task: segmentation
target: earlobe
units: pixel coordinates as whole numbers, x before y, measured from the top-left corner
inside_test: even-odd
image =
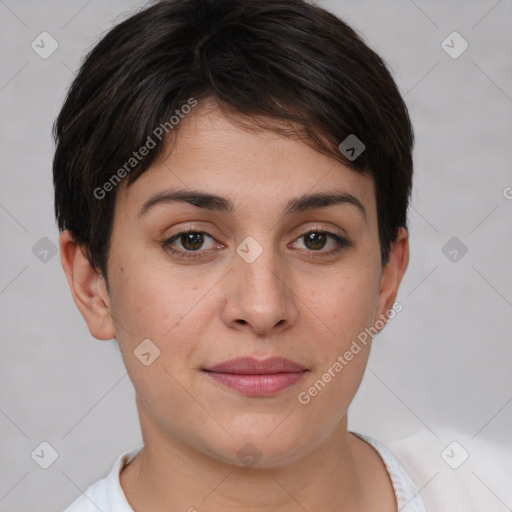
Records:
[[[75,303],[87,323],[90,332],[96,339],[105,340],[113,339],[116,335],[110,311],[110,302],[105,281],[101,273],[92,266],[81,248],[77,244],[69,231],[65,230],[61,234],[59,240],[61,260],[64,271]]]
[[[375,320],[382,319],[387,320],[395,302],[399,287],[408,265],[409,259],[409,241],[408,232],[405,228],[401,227],[395,241],[391,244],[389,260],[382,272],[381,283],[378,300],[377,317]]]

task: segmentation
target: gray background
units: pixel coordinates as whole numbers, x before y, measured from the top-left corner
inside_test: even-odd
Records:
[[[512,0],[450,1],[393,0],[384,2],[334,0],[319,2],[354,26],[389,64],[410,109],[417,140],[415,151],[415,182],[410,212],[411,260],[398,297],[404,309],[376,339],[366,376],[351,410],[350,428],[384,441],[425,428],[436,434],[447,427],[503,445],[511,443],[509,431],[512,423],[512,271],[512,173],[510,159],[512,124]],[[57,246],[58,234],[53,216],[51,165],[53,150],[51,127],[82,58],[99,36],[143,3],[135,0],[69,0],[65,2],[0,0],[0,39],[2,47],[0,74],[1,142],[0,230],[2,241],[0,276],[1,353],[0,418],[0,511],[62,511],[81,491],[108,471],[119,454],[141,442],[133,389],[114,343],[94,340],[72,300],[57,253],[41,262],[31,249],[45,236]],[[58,451],[58,460],[45,471],[32,460],[31,453],[44,440]],[[43,30],[49,32],[60,46],[48,59],[42,59],[30,46]],[[447,54],[440,43],[455,30],[469,43],[469,48],[456,60]],[[450,261],[442,249],[455,236],[469,251],[456,262]]]

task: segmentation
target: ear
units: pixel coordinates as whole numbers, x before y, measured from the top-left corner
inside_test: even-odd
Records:
[[[65,230],[61,234],[59,240],[61,260],[70,289],[75,303],[87,323],[90,332],[97,340],[112,340],[116,335],[110,311],[110,302],[104,277],[98,270],[91,265],[81,247],[77,245],[69,231]]]
[[[409,239],[407,230],[401,226],[396,240],[391,245],[390,249],[389,260],[383,269],[378,300],[377,315],[375,319],[375,324],[379,320],[387,321],[390,312],[393,308],[400,284],[409,262]]]

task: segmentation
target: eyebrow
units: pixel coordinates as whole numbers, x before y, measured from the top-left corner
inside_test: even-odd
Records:
[[[196,190],[170,190],[157,193],[150,197],[144,204],[138,214],[139,218],[145,216],[151,209],[160,204],[169,204],[177,202],[184,202],[200,208],[222,213],[233,214],[236,210],[234,203],[229,199],[218,195]],[[349,193],[341,192],[334,192],[330,193],[325,192],[319,193],[306,194],[289,200],[284,210],[283,215],[289,215],[293,213],[302,212],[313,209],[325,208],[330,206],[344,204],[352,205],[358,209],[366,221],[367,217],[365,208],[359,199]]]

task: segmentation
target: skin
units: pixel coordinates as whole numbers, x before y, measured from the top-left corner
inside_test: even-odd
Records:
[[[142,452],[121,472],[120,481],[129,503],[136,512],[174,510],[243,511],[397,511],[394,491],[382,461],[374,448],[347,431],[347,409],[363,378],[371,343],[365,347],[305,406],[296,397],[318,380],[366,327],[372,326],[392,307],[409,258],[408,232],[403,228],[391,249],[389,264],[381,268],[374,182],[370,175],[362,175],[302,143],[267,131],[252,132],[241,128],[212,104],[202,103],[180,124],[175,146],[128,188],[123,182],[117,191],[108,273],[110,294],[102,275],[93,269],[67,230],[60,235],[61,260],[75,301],[95,339],[117,339],[125,365],[134,386],[144,445]],[[248,397],[213,381],[201,369],[239,356],[268,357],[281,355],[309,369],[299,383],[270,397]],[[214,212],[182,202],[160,204],[138,218],[140,208],[154,193],[176,188],[196,189],[225,196],[235,202],[235,213]],[[282,216],[287,200],[302,194],[335,190],[352,194],[365,206],[366,219],[354,205],[342,204]],[[199,247],[200,257],[194,259],[170,253],[161,243],[189,227],[206,234],[203,244],[177,238],[172,247],[184,251]],[[303,234],[312,228],[345,237],[353,244],[327,256],[337,245],[334,238],[308,245]],[[146,367],[133,353],[143,339],[149,339],[160,349],[160,356]],[[254,238],[264,251],[250,264],[236,253],[236,248],[248,235]],[[246,466],[236,455],[250,441],[262,455],[255,467]]]

